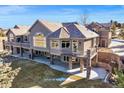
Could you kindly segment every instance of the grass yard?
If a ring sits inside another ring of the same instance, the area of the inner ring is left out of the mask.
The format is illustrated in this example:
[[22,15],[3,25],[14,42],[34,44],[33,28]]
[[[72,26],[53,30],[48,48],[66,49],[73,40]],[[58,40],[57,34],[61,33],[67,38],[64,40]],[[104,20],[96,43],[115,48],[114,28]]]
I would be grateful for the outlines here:
[[59,81],[53,80],[55,81],[51,80],[53,81],[49,80],[45,80],[47,79],[56,78],[67,78],[71,75],[58,71],[52,69],[46,65],[42,64],[32,61],[21,59],[19,60],[13,61],[11,66],[12,66],[13,69],[20,67],[21,69],[20,71],[14,80],[12,84],[12,87],[15,88],[24,88],[35,87],[52,88],[68,87],[72,88],[73,86],[74,88],[77,87],[81,88],[82,87],[111,87],[110,85],[102,83],[100,80],[96,80],[92,81],[93,80],[88,81],[84,79],[79,80],[75,82],[66,84],[67,85],[60,86],[60,84],[64,81]]

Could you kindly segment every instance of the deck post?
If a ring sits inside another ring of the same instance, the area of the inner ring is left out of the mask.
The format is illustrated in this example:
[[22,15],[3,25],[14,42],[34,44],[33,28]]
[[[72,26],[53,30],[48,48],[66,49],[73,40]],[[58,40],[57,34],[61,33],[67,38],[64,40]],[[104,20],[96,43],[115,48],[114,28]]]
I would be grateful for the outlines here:
[[80,72],[83,72],[84,65],[83,58],[80,58]]
[[13,46],[9,46],[11,47],[10,51],[11,49],[11,54],[13,54]]
[[96,45],[96,52],[97,52],[95,61],[96,61],[97,64],[98,60],[98,45]]
[[53,59],[53,55],[50,55],[50,64],[54,65]]
[[30,51],[29,58],[32,59],[33,59],[33,49],[30,49]]
[[20,49],[20,55],[23,56],[23,50],[21,46]]
[[89,79],[90,79],[91,71],[91,50],[87,50],[87,74],[86,78]]
[[69,68],[71,71],[72,67],[72,57],[69,57]]

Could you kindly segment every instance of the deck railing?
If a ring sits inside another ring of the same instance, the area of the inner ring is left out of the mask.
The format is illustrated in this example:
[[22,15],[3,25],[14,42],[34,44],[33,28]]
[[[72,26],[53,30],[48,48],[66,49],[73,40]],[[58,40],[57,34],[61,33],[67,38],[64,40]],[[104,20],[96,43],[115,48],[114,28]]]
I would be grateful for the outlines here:
[[28,47],[29,49],[30,45],[29,43],[26,43],[14,42],[5,41],[5,45],[10,45],[14,46],[27,47]]

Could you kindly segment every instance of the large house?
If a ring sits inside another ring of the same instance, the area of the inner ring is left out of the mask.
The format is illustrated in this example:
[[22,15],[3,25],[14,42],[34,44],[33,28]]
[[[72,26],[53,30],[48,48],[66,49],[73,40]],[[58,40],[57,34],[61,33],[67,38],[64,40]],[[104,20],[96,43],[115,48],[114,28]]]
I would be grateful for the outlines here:
[[99,47],[109,47],[109,46],[111,43],[112,34],[111,31],[111,23],[104,23],[92,22],[92,23],[87,25],[86,27],[91,30],[97,33],[98,35],[99,33]]
[[16,55],[28,57],[32,59],[37,58],[45,58],[49,59],[51,64],[58,64],[58,63],[66,65],[70,69],[71,69],[78,64],[79,66],[80,64],[82,70],[85,65],[90,67],[91,66],[91,62],[95,60],[97,63],[97,47],[99,43],[99,35],[96,33],[88,29],[84,26],[78,24],[74,22],[70,23],[55,23],[42,20],[37,20],[31,27],[29,26],[22,26],[18,25],[14,26],[14,28],[8,30],[7,35],[8,40],[4,42],[5,46],[5,49],[9,50],[12,54],[16,54]]

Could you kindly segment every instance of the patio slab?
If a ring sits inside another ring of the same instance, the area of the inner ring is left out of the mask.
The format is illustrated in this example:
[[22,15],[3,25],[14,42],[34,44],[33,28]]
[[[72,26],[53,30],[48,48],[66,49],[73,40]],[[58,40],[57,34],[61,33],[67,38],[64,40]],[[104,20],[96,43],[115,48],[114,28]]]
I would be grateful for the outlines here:
[[[49,61],[47,60],[42,59],[38,58],[36,58],[31,61],[36,61],[36,62],[48,65],[50,68],[60,71],[71,74],[77,76],[81,77],[82,78],[86,78],[86,69],[85,67],[82,73],[80,72],[80,68],[77,68],[70,70],[64,67],[57,65],[51,65]],[[104,79],[107,74],[106,70],[102,68],[92,68],[91,73],[90,79]],[[32,60],[26,57],[21,57],[18,55],[12,55],[12,56],[21,58],[30,60]]]

